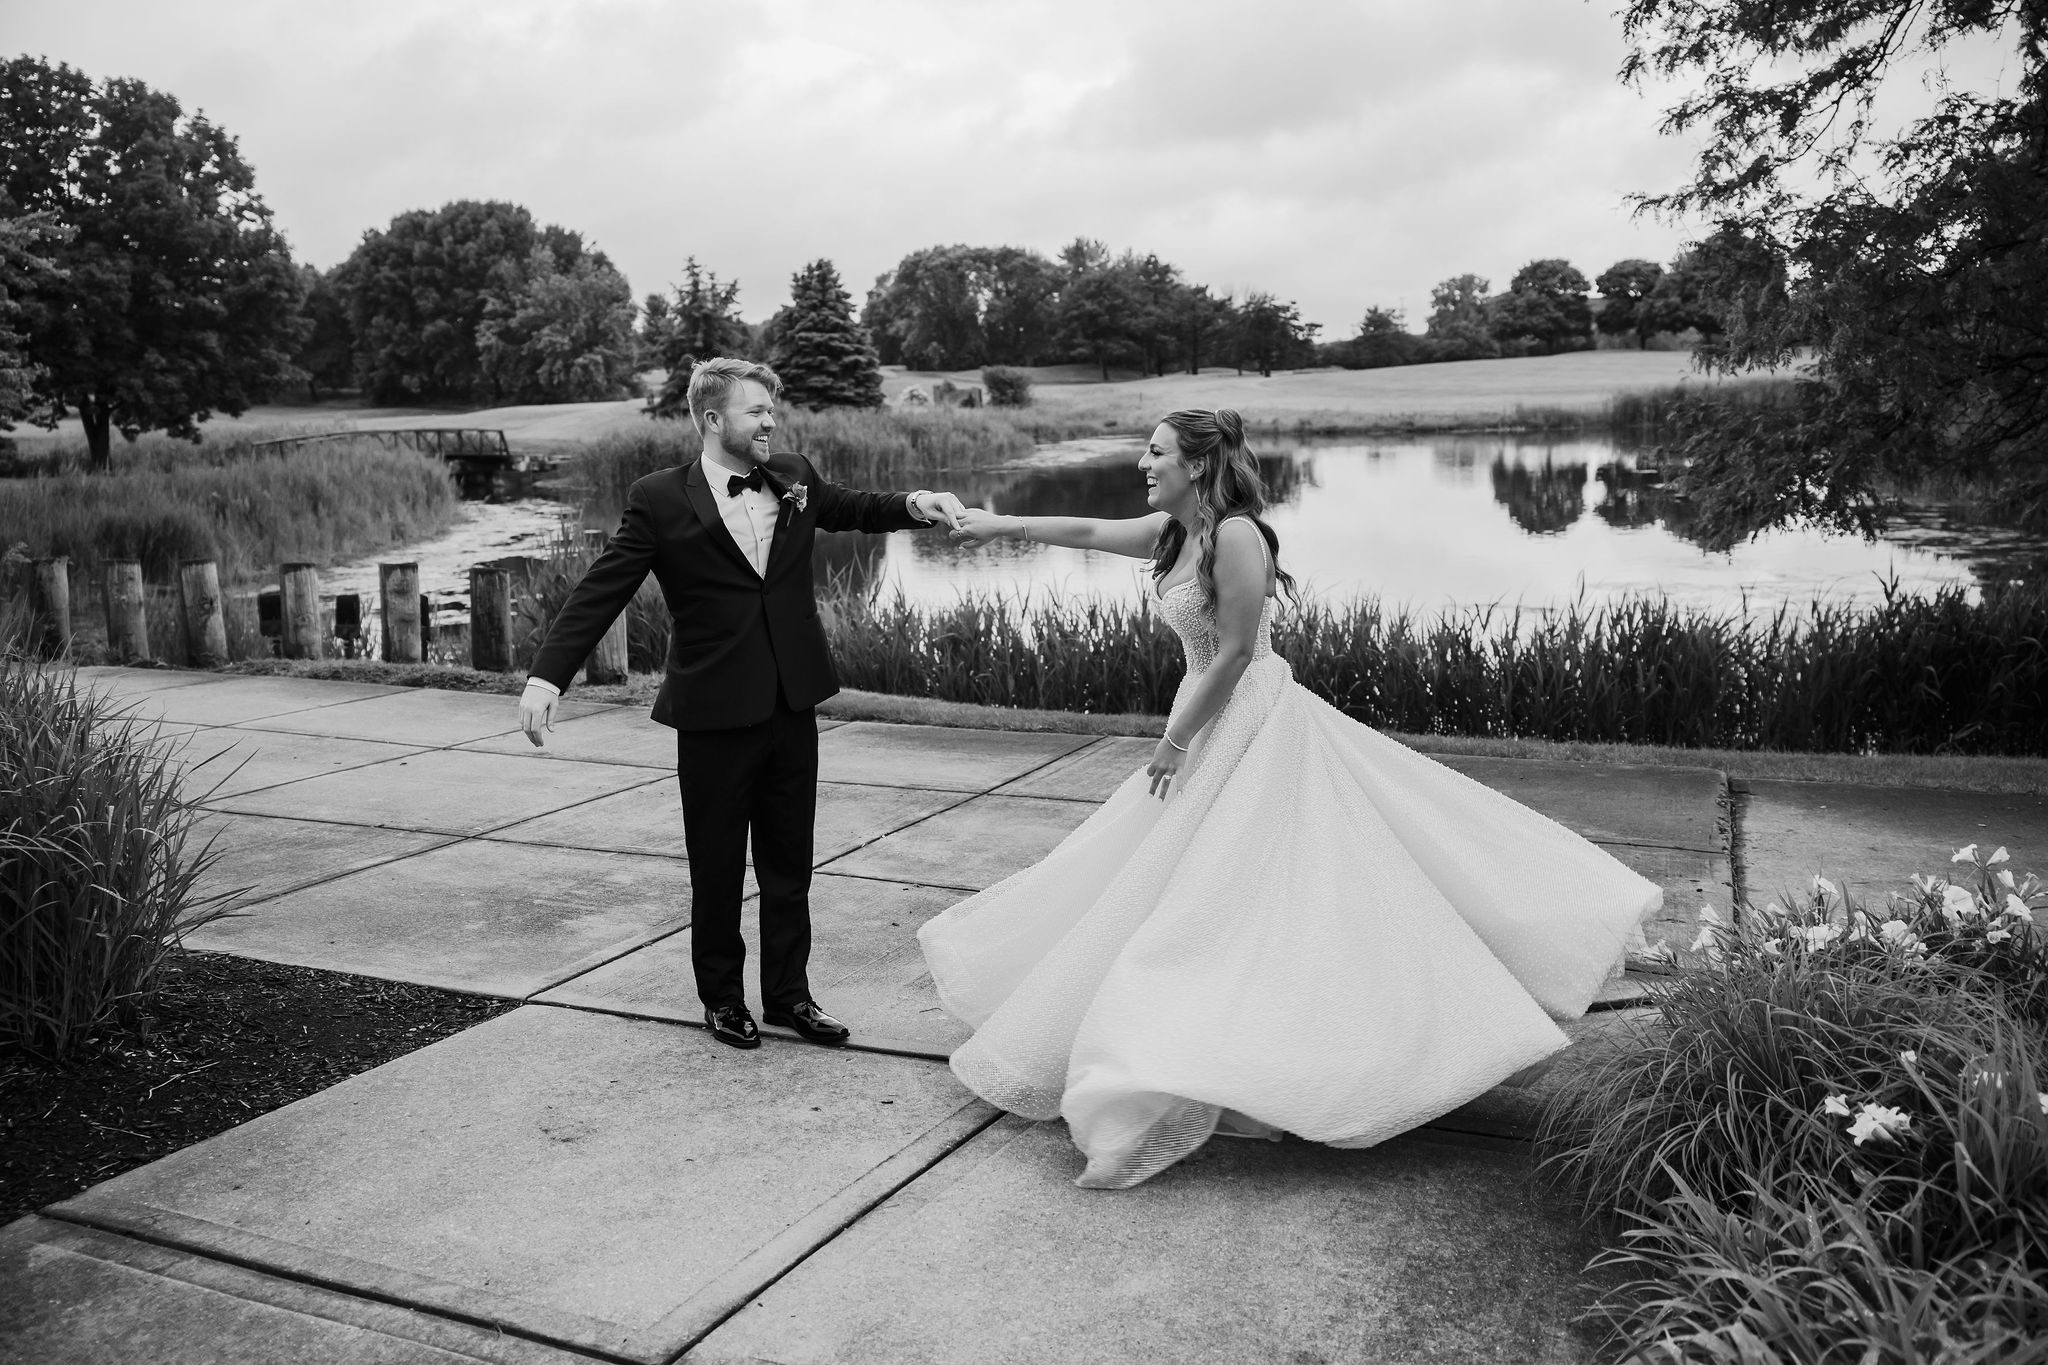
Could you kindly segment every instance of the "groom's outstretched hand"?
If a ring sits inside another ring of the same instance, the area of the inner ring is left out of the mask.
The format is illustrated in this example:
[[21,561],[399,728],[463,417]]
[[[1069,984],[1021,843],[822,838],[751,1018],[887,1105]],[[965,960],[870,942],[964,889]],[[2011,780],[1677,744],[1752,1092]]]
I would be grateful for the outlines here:
[[957,529],[966,510],[956,495],[949,492],[932,492],[921,490],[911,496],[911,506],[914,513],[935,524],[942,523],[950,529]]
[[560,694],[544,682],[530,677],[521,696],[519,706],[520,726],[533,745],[543,748],[542,730],[552,731],[554,718]]

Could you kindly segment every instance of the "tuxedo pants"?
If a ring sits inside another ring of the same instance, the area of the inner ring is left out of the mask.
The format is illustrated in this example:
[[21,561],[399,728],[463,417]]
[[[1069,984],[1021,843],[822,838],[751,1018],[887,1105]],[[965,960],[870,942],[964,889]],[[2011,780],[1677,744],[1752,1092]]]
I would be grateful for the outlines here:
[[789,709],[779,699],[775,713],[763,723],[734,729],[678,732],[678,769],[692,897],[692,960],[699,997],[708,1008],[743,1004],[746,949],[740,926],[747,846],[751,835],[755,872],[760,888],[760,983],[764,1007],[791,1007],[810,998],[807,970],[811,939],[809,904],[819,747],[814,711]]

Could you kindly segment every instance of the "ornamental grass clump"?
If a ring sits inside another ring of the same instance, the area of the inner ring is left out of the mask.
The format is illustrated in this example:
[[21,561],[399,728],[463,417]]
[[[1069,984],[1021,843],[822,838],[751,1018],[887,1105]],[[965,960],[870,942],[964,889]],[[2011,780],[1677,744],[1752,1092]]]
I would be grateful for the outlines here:
[[196,843],[194,807],[181,795],[177,764],[148,728],[117,714],[104,697],[77,689],[68,672],[12,657],[0,659],[0,1044],[56,1061],[109,1025],[135,1026],[158,985],[163,964],[185,933],[228,912],[227,896],[200,894],[196,883],[217,857],[210,842]]
[[1602,1052],[1552,1101],[1537,1138],[1546,1174],[1592,1217],[1612,1221],[1617,1244],[1596,1263],[1627,1280],[1601,1302],[1625,1357],[1644,1361],[1773,1360],[1877,1362],[2038,1360],[2048,1333],[2048,989],[2048,945],[2034,918],[2048,909],[2048,889],[1971,847],[1959,851],[1948,876],[1922,877],[1880,911],[1857,905],[1821,878],[1798,903],[1744,911],[1732,926],[1706,910],[1698,942],[1710,965],[1659,990],[1657,1017],[1634,1046]]

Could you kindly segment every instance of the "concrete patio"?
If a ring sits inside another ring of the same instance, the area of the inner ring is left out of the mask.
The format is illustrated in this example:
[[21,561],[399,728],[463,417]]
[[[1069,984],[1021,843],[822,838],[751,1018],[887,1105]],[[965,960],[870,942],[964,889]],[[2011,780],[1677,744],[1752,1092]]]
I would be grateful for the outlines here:
[[[825,1005],[855,1026],[854,1048],[827,1052],[775,1029],[759,1053],[732,1053],[703,1034],[688,970],[687,894],[670,736],[635,710],[569,701],[547,750],[530,748],[508,697],[211,674],[105,669],[80,672],[176,739],[223,853],[211,885],[247,889],[241,914],[194,934],[190,947],[506,997],[522,1007],[0,1230],[0,1357],[28,1360],[685,1361],[1582,1361],[1590,1345],[1570,1327],[1588,1249],[1575,1227],[1528,1195],[1522,1137],[1555,1067],[1539,1069],[1407,1138],[1366,1151],[1220,1140],[1142,1188],[1111,1195],[1072,1188],[1080,1163],[1060,1126],[1004,1118],[962,1089],[942,1063],[965,1033],[938,1009],[914,937],[925,919],[1047,852],[1143,761],[1149,741],[823,721],[813,981]],[[1682,950],[1700,904],[1731,906],[1749,834],[1766,891],[1819,870],[1925,868],[1930,852],[1986,836],[2021,853],[2048,852],[2048,809],[2037,800],[1764,784],[1739,792],[1710,770],[1456,759],[1455,766],[1579,830],[1666,887],[1667,914],[1651,932]],[[1620,978],[1575,1034],[1603,1038],[1630,1027],[1642,983]]]

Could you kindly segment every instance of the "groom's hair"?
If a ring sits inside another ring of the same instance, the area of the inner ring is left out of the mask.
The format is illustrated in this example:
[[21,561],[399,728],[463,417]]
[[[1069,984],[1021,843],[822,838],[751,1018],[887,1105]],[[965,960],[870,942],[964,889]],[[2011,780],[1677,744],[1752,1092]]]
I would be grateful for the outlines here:
[[722,410],[731,391],[741,382],[751,380],[763,384],[773,396],[779,397],[783,385],[774,371],[765,365],[739,358],[722,357],[696,363],[693,367],[687,393],[688,406],[693,423],[701,433],[704,428],[704,418],[707,411]]

